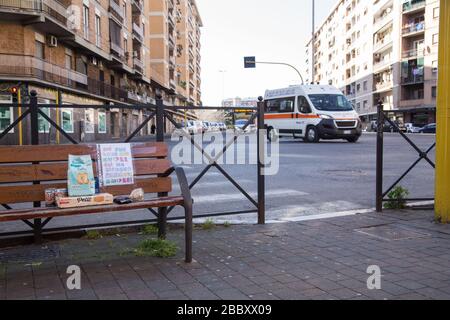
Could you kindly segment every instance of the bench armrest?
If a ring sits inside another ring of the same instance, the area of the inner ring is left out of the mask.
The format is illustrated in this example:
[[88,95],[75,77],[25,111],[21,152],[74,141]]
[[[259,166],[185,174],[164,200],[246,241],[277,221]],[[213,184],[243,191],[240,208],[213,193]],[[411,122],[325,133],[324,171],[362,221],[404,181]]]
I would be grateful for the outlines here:
[[184,200],[185,204],[185,206],[189,206],[192,207],[193,201],[191,194],[191,192],[184,169],[181,167],[172,167],[166,171],[163,175],[163,176],[167,177],[171,175],[175,172],[177,176],[177,178],[180,188],[181,194]]

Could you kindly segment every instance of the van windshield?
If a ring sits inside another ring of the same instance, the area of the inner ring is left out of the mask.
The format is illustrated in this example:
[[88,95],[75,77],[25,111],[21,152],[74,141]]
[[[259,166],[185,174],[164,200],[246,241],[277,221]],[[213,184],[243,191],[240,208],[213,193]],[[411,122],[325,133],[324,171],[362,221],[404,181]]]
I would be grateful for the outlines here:
[[352,105],[348,101],[345,96],[336,94],[314,94],[309,96],[310,100],[316,109],[323,111],[352,111],[353,109]]

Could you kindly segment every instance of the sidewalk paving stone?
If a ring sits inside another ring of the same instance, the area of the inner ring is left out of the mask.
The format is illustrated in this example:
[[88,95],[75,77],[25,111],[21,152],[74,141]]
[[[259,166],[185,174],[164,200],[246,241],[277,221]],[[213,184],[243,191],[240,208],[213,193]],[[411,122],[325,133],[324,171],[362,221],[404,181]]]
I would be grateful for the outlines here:
[[[136,233],[105,236],[98,240],[72,239],[50,242],[40,246],[34,245],[0,249],[0,299],[125,299],[142,300],[165,299],[170,300],[187,299],[198,300],[319,299],[333,300],[342,299],[356,300],[377,299],[450,299],[450,226],[433,223],[431,211],[388,211],[382,214],[373,213],[304,222],[267,225],[239,225],[226,228],[218,227],[211,231],[196,229],[194,233],[194,262],[188,265],[183,262],[183,249],[173,258],[136,257],[130,250],[148,236]],[[68,275],[66,271],[69,265],[80,265],[82,290],[69,290],[65,287]],[[381,268],[381,290],[368,290],[366,282],[369,276],[366,268],[374,264]],[[184,232],[176,226],[171,226],[169,240],[176,242],[179,248],[183,248]],[[385,230],[393,233],[407,237],[391,237]],[[382,236],[372,236],[367,230]]]

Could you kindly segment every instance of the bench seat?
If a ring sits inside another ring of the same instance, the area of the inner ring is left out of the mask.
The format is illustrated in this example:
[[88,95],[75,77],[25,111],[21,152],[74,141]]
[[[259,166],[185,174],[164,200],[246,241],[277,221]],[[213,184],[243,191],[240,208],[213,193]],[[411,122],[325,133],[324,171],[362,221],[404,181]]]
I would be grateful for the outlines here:
[[107,205],[91,206],[75,208],[67,208],[63,209],[57,208],[38,208],[16,209],[0,211],[0,221],[4,222],[7,221],[11,221],[48,218],[78,215],[88,214],[105,213],[125,211],[142,209],[155,208],[184,205],[184,198],[180,196],[175,196],[173,197],[164,197],[140,202],[121,205],[115,204]]

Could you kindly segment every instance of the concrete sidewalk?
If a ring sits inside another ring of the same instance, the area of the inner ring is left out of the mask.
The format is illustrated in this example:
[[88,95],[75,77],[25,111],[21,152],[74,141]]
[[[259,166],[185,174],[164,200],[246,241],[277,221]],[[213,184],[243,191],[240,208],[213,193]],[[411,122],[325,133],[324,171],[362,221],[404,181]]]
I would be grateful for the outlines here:
[[[319,220],[259,226],[255,225],[220,227],[209,230],[194,230],[194,253],[195,263],[188,265],[182,262],[184,251],[180,250],[175,258],[165,259],[137,257],[129,253],[127,248],[132,248],[147,236],[134,233],[106,236],[98,240],[76,239],[48,243],[44,246],[29,246],[0,249],[0,299],[231,299],[240,300],[263,299],[450,299],[450,226],[434,224],[431,211],[403,211],[380,214],[372,213]],[[69,265],[79,265],[82,270],[82,289],[73,291],[66,290],[66,270]],[[368,290],[367,285],[367,267],[373,265],[380,266],[382,274],[381,290]],[[169,238],[183,248],[183,233],[181,229],[169,231]]]

